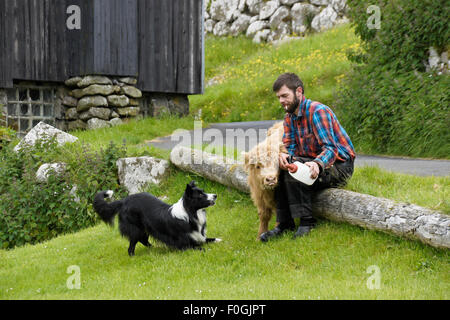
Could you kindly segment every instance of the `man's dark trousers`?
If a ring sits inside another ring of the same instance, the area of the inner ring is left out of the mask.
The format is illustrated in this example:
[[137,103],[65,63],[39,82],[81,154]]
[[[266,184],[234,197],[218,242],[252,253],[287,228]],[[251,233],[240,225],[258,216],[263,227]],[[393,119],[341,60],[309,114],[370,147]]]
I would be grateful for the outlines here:
[[[313,185],[309,186],[295,179],[285,170],[280,170],[279,182],[275,192],[275,198],[277,205],[277,221],[281,229],[294,228],[295,224],[293,219],[300,218],[300,226],[315,226],[316,220],[312,214],[312,200],[316,192],[323,189],[333,187],[339,187],[344,186],[353,173],[354,167],[354,160],[349,160],[345,162],[337,161],[329,168],[322,171]],[[306,162],[314,160],[307,158],[296,158],[301,162]]]

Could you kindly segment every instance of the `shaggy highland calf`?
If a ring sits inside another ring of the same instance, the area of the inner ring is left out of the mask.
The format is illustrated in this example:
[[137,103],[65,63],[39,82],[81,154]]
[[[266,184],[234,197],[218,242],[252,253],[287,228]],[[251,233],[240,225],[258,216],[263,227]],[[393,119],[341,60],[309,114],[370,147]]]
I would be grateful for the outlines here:
[[268,225],[273,213],[276,209],[276,205],[274,197],[274,188],[277,186],[279,173],[279,153],[282,152],[288,153],[282,142],[282,138],[284,131],[283,126],[283,122],[278,122],[267,131],[267,138],[245,154],[245,169],[248,174],[248,182],[250,189],[252,199],[258,211],[260,222],[257,239],[259,240],[260,235],[268,230]]

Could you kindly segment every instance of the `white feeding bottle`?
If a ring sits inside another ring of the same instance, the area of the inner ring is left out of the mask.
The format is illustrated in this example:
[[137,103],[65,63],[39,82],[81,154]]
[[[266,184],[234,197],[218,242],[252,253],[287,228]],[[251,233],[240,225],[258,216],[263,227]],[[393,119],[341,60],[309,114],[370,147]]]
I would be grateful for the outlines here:
[[316,181],[317,177],[314,179],[311,178],[311,174],[310,167],[300,162],[297,161],[293,163],[288,165],[288,169],[291,176],[297,180],[307,185],[311,185]]

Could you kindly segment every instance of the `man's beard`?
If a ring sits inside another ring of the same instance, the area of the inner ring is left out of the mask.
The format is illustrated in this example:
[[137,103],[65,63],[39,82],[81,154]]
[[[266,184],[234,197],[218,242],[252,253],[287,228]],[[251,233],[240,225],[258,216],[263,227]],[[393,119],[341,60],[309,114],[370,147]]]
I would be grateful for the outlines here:
[[294,95],[294,99],[293,103],[289,105],[286,109],[286,113],[287,112],[292,114],[296,110],[300,103],[300,101],[296,95]]

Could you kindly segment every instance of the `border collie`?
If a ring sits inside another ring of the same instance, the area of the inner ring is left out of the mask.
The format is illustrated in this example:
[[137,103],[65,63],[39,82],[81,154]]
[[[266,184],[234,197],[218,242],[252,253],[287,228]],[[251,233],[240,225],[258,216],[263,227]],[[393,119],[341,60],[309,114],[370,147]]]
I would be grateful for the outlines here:
[[193,180],[187,186],[181,199],[173,205],[168,204],[148,193],[133,194],[119,201],[106,202],[105,198],[111,198],[113,194],[112,190],[98,192],[93,201],[94,209],[105,223],[113,225],[115,215],[119,213],[119,229],[121,234],[129,240],[128,254],[133,257],[137,241],[149,247],[148,237],[151,236],[174,248],[182,250],[193,248],[200,249],[203,243],[218,242],[222,239],[206,237],[206,208],[214,205],[217,198],[217,194],[208,194],[196,186]]

